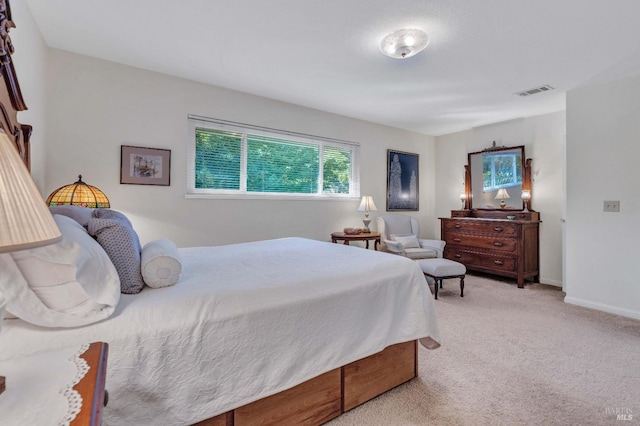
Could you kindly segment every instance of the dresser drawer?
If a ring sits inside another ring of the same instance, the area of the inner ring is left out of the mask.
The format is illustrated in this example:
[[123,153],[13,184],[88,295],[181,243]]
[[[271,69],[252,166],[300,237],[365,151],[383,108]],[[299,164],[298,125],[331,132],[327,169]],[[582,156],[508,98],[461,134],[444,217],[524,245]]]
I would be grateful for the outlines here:
[[517,235],[517,227],[515,224],[504,221],[497,221],[493,222],[485,221],[482,222],[478,221],[456,220],[450,221],[448,220],[443,222],[443,226],[445,230],[458,231],[467,233],[488,234],[511,235]]
[[474,266],[483,270],[487,270],[510,272],[517,272],[517,262],[515,257],[504,256],[492,253],[488,253],[472,250],[462,247],[450,247],[449,250],[445,249],[445,258],[463,263],[468,268],[472,270]]
[[515,253],[517,248],[517,240],[513,237],[507,236],[502,236],[502,234],[490,235],[485,235],[469,234],[462,232],[445,232],[444,240],[449,244],[456,245],[470,246],[482,249],[486,249],[508,253]]
[[[539,214],[535,212],[503,211],[484,211],[466,210],[449,218],[441,218],[441,239],[446,242],[444,253],[445,258],[463,263],[469,270],[516,278],[519,288],[523,288],[525,279],[531,278],[534,282],[539,282]],[[505,220],[507,214],[513,214],[518,220]]]

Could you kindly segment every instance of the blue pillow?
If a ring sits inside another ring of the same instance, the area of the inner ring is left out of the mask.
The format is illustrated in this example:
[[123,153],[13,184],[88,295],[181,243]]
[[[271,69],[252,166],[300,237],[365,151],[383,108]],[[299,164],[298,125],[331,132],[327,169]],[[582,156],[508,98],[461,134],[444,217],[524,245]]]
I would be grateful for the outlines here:
[[121,292],[128,294],[137,294],[144,288],[144,282],[141,272],[141,246],[138,236],[127,217],[122,213],[109,209],[98,208],[94,210],[93,217],[89,220],[87,228],[90,235],[94,236],[106,252],[117,270],[120,280]]

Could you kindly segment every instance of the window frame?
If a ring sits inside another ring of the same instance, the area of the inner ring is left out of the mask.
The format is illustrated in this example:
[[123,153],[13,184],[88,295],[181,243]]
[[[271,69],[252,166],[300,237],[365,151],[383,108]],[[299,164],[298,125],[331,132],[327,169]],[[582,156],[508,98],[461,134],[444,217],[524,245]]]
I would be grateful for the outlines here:
[[[360,198],[360,173],[359,169],[360,153],[360,144],[353,142],[282,130],[224,120],[193,115],[188,115],[189,128],[188,132],[187,179],[187,185],[186,198],[216,198],[239,199],[275,199],[298,200],[351,200]],[[259,192],[247,192],[247,133],[253,135],[275,138],[296,143],[310,144],[319,146],[319,177],[318,186],[319,192],[313,193]],[[243,134],[241,146],[240,190],[200,188],[195,188],[196,156],[196,129],[205,127],[215,131],[229,131]],[[351,166],[350,189],[349,194],[330,193],[323,193],[324,149],[325,145],[351,150]]]

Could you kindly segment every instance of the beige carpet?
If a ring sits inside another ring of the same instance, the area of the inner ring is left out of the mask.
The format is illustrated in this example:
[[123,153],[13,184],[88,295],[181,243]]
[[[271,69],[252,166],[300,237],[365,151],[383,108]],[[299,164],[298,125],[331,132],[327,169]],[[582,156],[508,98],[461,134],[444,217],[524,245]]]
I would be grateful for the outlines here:
[[[602,425],[640,424],[640,321],[617,316],[563,303],[564,293],[554,287],[531,284],[519,290],[514,283],[467,275],[464,298],[460,298],[458,280],[447,280],[435,304],[443,338],[442,347],[432,352],[420,347],[419,358],[419,377],[384,394],[328,423],[332,426],[355,425]],[[616,412],[633,416],[631,421],[617,420]]]

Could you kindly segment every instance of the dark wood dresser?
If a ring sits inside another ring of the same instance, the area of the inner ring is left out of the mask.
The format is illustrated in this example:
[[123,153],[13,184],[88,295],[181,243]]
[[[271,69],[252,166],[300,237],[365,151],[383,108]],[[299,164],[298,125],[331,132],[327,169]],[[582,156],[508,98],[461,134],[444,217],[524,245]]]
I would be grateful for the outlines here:
[[[519,288],[523,288],[525,279],[539,282],[539,231],[540,217],[538,212],[515,210],[453,210],[450,218],[441,218],[441,238],[446,242],[444,257],[464,264],[468,270],[471,270],[515,278]],[[516,216],[512,221],[507,216]]]

